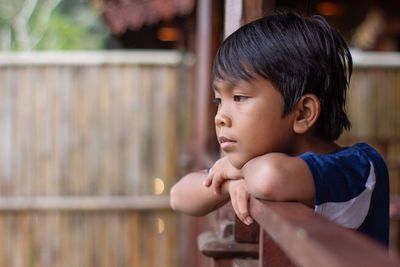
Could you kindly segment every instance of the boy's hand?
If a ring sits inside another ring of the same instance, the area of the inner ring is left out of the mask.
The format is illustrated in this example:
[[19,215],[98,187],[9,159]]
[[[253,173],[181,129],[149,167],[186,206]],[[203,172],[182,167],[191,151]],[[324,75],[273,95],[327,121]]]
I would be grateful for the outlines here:
[[250,216],[248,207],[249,197],[249,193],[244,179],[239,179],[241,180],[233,180],[229,181],[229,185],[228,185],[230,197],[234,211],[240,220],[247,225],[250,225],[253,221],[253,220]]
[[223,184],[226,180],[232,180],[243,179],[242,171],[236,168],[228,161],[227,157],[224,157],[215,162],[215,163],[212,167],[208,175],[205,180],[204,179],[203,185],[207,187],[212,187],[217,194],[221,193],[221,188]]

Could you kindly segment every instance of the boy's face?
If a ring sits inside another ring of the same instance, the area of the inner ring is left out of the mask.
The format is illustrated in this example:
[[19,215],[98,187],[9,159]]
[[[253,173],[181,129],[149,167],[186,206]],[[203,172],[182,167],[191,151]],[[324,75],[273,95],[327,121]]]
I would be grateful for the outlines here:
[[237,168],[242,168],[246,162],[255,157],[272,152],[277,152],[290,153],[294,144],[295,136],[293,129],[293,114],[291,113],[282,118],[283,99],[281,95],[268,80],[258,76],[249,82],[243,81],[233,84],[226,81],[218,81],[214,82],[215,101],[218,107],[217,113],[215,117],[216,134],[222,150],[226,153],[230,162]]

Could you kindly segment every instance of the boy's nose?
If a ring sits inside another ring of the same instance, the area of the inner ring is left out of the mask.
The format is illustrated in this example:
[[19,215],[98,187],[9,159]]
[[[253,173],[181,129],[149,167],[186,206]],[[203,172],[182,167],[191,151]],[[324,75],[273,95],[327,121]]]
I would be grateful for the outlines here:
[[231,120],[227,115],[223,114],[220,112],[218,112],[215,117],[215,125],[218,127],[231,127]]

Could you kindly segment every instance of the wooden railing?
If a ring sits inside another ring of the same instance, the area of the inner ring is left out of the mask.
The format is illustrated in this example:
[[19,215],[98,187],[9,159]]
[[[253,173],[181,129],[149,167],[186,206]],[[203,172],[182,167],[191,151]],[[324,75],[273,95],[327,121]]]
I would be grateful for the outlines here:
[[311,209],[299,203],[290,202],[275,202],[263,201],[252,198],[250,202],[250,210],[253,217],[259,226],[255,223],[248,227],[236,220],[234,225],[225,224],[224,233],[220,235],[209,233],[204,233],[199,236],[199,248],[203,254],[213,258],[215,267],[240,266],[280,267],[295,266],[303,266],[350,267],[361,266],[366,267],[371,266],[400,266],[400,260],[394,255],[389,255],[388,250],[379,244],[353,230],[345,229],[319,216]]

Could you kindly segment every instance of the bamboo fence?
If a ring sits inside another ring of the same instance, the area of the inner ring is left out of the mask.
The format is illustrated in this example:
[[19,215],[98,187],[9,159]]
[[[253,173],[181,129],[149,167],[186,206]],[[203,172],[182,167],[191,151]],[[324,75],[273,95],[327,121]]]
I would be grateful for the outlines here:
[[189,122],[191,117],[188,67],[184,63],[186,57],[176,52],[99,52],[45,53],[0,54],[0,266],[38,266],[42,267],[101,266],[147,266],[176,266],[176,215],[169,209],[168,198],[169,189],[176,179],[180,166],[179,155],[184,154],[183,145],[189,133]]

